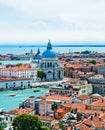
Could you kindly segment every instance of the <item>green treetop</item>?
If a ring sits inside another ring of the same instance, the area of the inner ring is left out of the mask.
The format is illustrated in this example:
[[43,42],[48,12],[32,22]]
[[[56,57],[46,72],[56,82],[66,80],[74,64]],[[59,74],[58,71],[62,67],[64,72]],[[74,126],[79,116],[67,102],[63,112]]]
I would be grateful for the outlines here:
[[17,116],[14,120],[12,126],[13,124],[13,130],[49,130],[49,128],[47,127],[42,127],[42,125],[41,121],[38,119],[39,118],[33,115],[22,114],[22,115]]
[[89,63],[96,64],[96,61],[94,60],[89,60]]

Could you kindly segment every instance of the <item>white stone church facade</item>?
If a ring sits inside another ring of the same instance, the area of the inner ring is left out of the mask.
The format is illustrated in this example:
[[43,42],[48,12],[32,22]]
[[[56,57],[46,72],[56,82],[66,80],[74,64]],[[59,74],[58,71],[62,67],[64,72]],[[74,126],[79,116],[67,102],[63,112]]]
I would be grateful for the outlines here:
[[49,40],[47,47],[47,48],[42,54],[42,56],[40,53],[39,48],[37,53],[33,58],[33,54],[31,51],[31,57],[30,59],[32,68],[33,67],[37,67],[37,68],[42,70],[45,74],[46,76],[44,80],[46,81],[61,80],[64,78],[64,69],[61,65],[58,60],[57,54],[52,50],[52,46],[50,41]]

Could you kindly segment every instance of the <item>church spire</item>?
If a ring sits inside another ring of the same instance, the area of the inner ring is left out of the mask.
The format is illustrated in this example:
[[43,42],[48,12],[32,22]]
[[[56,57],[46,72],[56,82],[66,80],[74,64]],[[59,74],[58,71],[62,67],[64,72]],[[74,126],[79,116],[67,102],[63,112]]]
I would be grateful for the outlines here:
[[37,54],[40,54],[40,49],[38,47]]
[[47,50],[51,50],[52,48],[52,46],[50,41],[49,39],[47,46]]
[[31,48],[30,54],[33,54],[33,50]]

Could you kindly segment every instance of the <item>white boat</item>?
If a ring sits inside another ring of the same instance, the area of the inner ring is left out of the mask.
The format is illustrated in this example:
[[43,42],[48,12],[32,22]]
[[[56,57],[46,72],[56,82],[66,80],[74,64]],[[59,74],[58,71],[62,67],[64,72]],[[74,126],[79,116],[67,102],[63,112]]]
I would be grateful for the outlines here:
[[14,93],[12,93],[7,96],[16,96],[16,94]]

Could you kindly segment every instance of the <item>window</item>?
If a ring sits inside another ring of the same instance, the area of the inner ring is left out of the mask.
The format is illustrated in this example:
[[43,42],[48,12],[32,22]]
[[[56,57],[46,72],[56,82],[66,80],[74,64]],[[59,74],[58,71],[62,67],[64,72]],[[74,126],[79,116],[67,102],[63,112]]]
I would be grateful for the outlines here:
[[49,68],[49,63],[47,63],[47,67]]
[[50,63],[50,67],[52,67],[52,63]]
[[16,85],[15,81],[14,83],[13,81],[13,87],[17,86]]
[[6,83],[6,90],[8,87],[8,83]]
[[7,122],[8,121],[8,117],[6,117]]
[[12,117],[10,117],[10,121],[12,122]]
[[21,82],[21,87],[23,87],[23,82]]
[[58,112],[58,116],[61,116],[61,113]]
[[30,81],[28,81],[28,85],[30,88]]

